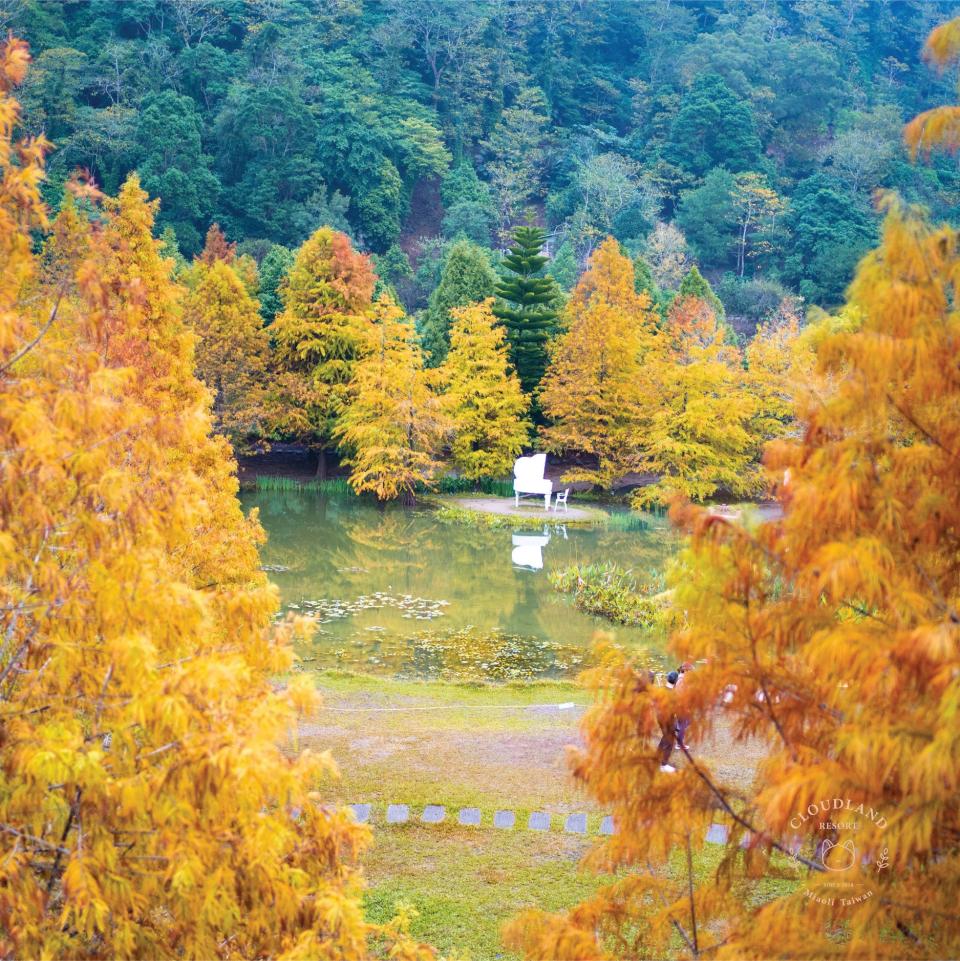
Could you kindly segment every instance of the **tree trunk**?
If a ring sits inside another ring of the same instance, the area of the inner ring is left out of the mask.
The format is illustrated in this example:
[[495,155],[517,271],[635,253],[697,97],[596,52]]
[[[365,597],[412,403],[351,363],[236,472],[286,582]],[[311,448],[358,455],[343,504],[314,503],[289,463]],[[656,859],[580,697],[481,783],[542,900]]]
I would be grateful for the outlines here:
[[318,461],[315,479],[319,481],[325,481],[327,478],[327,470],[326,449],[322,447],[318,452]]

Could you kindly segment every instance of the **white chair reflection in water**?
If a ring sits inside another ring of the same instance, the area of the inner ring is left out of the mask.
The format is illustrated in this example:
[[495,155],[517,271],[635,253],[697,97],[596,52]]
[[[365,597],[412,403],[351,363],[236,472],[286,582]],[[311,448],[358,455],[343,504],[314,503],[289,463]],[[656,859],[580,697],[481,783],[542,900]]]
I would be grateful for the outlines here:
[[519,500],[521,495],[526,494],[544,496],[544,510],[549,510],[553,486],[551,481],[545,478],[546,453],[541,453],[516,459],[514,467],[514,476],[515,506],[519,507]]
[[540,570],[544,567],[542,550],[550,541],[549,532],[541,535],[512,534],[512,561],[515,566],[531,570]]

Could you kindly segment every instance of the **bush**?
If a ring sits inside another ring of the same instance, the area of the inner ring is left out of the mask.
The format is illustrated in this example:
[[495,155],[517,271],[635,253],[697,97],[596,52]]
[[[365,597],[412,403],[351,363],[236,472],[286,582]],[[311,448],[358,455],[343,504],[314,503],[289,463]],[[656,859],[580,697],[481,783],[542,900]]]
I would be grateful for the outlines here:
[[611,562],[584,565],[576,565],[549,573],[548,577],[553,587],[560,592],[573,594],[575,606],[584,612],[600,616],[619,624],[633,626],[650,627],[659,619],[660,607],[652,595],[662,589],[661,576],[654,574],[640,583],[632,571]]
[[791,292],[778,281],[764,278],[741,280],[731,273],[726,273],[716,288],[716,292],[724,306],[729,321],[739,320],[738,326],[740,333],[746,328],[749,332],[778,308],[784,298],[791,296]]

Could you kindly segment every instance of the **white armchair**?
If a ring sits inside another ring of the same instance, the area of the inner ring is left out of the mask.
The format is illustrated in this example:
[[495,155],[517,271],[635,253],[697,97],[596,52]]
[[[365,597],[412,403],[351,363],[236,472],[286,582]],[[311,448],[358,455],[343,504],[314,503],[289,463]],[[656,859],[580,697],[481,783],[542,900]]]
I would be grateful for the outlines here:
[[515,461],[514,470],[515,505],[519,506],[520,495],[526,494],[544,497],[544,510],[549,510],[553,487],[552,482],[544,477],[546,461],[546,453],[541,453],[526,457],[520,457]]

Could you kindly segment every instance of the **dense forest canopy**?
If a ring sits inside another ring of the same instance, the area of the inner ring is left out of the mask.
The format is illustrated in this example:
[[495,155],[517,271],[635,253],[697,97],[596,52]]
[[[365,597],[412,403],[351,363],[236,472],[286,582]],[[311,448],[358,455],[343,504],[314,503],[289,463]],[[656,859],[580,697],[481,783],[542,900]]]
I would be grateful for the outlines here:
[[960,201],[957,162],[943,154],[912,166],[900,140],[904,120],[951,98],[955,77],[924,66],[920,52],[927,33],[953,11],[950,0],[760,0],[619,2],[615,0],[472,0],[76,0],[7,0],[0,25],[28,39],[36,62],[22,94],[27,132],[44,132],[55,145],[46,197],[56,207],[67,175],[82,166],[111,194],[135,168],[149,194],[162,200],[157,229],[171,228],[182,253],[195,255],[211,221],[261,262],[275,244],[295,249],[322,223],[348,232],[359,248],[377,254],[377,269],[411,309],[425,306],[451,242],[464,238],[495,252],[506,248],[510,227],[531,221],[547,228],[554,275],[568,290],[603,237],[612,233],[631,255],[644,254],[659,285],[669,288],[674,265],[697,261],[732,314],[758,319],[788,291],[823,305],[838,302],[859,258],[877,238],[874,190],[892,186],[940,218],[955,219]]

